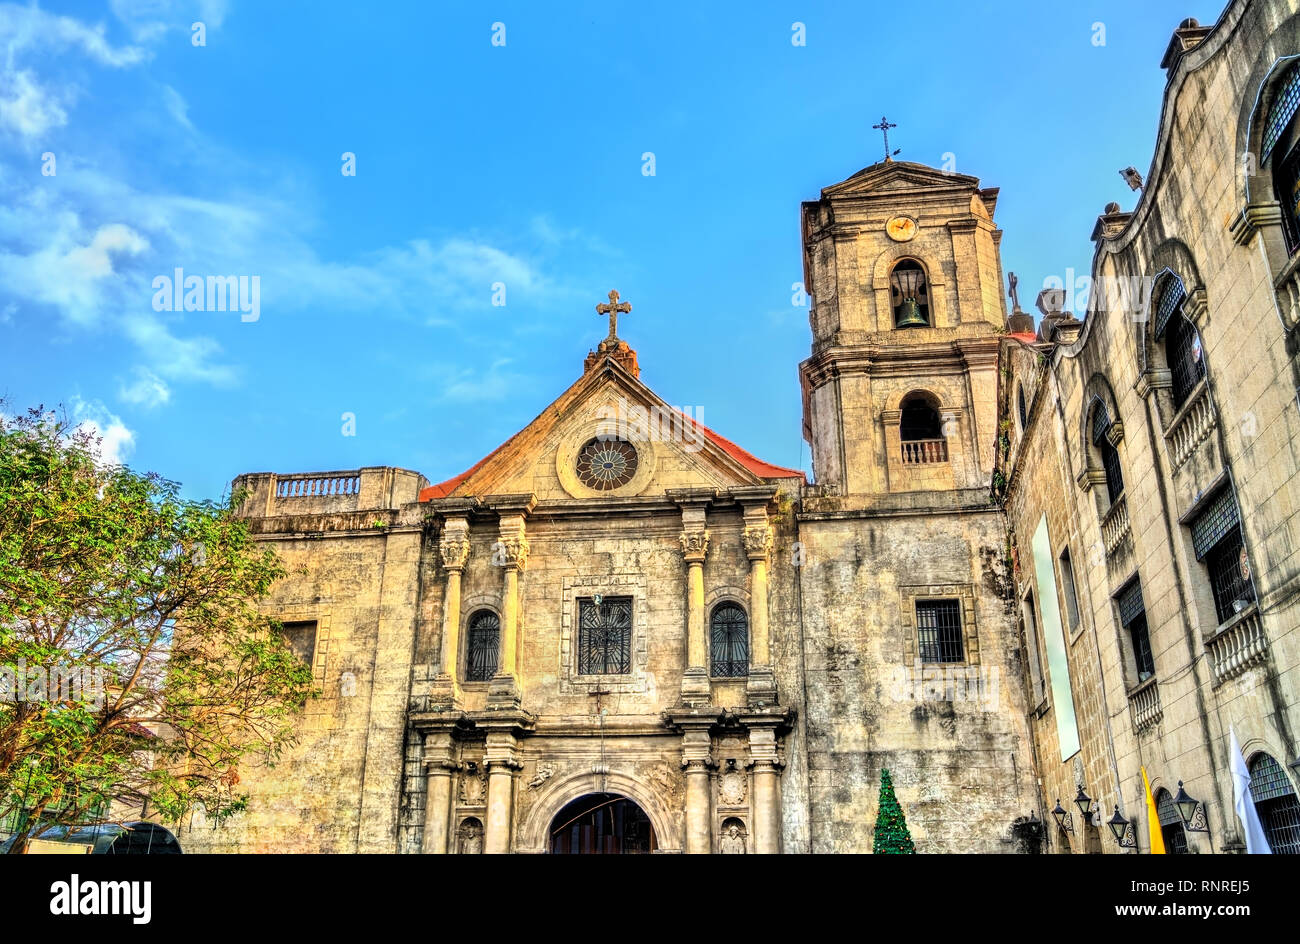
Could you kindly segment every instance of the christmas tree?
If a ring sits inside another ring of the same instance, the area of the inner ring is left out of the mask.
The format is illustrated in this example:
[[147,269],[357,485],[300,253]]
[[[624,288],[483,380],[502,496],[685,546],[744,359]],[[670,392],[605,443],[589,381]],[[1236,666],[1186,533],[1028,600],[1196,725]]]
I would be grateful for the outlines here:
[[888,769],[882,769],[878,812],[875,828],[873,847],[873,854],[915,854],[915,848],[908,829],[903,811],[896,797],[890,774]]

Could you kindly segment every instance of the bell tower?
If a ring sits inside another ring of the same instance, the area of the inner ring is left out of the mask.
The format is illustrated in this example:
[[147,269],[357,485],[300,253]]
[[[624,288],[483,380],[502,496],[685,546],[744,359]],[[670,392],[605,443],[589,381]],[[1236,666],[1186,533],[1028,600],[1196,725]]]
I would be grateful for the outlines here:
[[800,365],[804,437],[811,444],[816,481],[840,496],[882,496],[895,493],[986,489],[995,459],[998,337],[1007,331],[999,250],[1001,233],[993,222],[998,190],[981,187],[977,178],[892,159],[887,158],[822,191],[819,199],[801,205],[804,282],[811,299],[812,354]]

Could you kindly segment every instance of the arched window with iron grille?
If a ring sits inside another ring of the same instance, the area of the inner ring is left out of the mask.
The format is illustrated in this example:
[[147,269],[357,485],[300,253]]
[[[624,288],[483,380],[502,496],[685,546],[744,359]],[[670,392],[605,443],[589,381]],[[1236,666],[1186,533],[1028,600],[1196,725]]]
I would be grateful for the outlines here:
[[713,608],[710,621],[711,657],[711,673],[713,677],[720,678],[744,677],[748,675],[750,658],[748,617],[745,611],[738,603],[724,601]]
[[488,681],[495,675],[498,667],[500,632],[500,620],[496,613],[489,610],[479,610],[470,617],[468,636],[468,653],[466,679],[471,682]]
[[1113,504],[1123,493],[1124,487],[1122,471],[1117,448],[1110,440],[1109,435],[1113,422],[1105,405],[1099,398],[1094,398],[1093,407],[1091,439],[1098,452],[1105,475],[1109,501]]
[[1283,73],[1277,84],[1265,120],[1261,142],[1260,165],[1270,169],[1275,197],[1281,205],[1286,239],[1289,251],[1294,254],[1300,247],[1300,123],[1297,119],[1297,113],[1300,109],[1300,66],[1292,64]]
[[1189,854],[1188,843],[1182,817],[1168,790],[1161,788],[1155,796],[1158,819],[1167,854]]
[[1171,377],[1171,393],[1174,410],[1178,410],[1187,402],[1191,394],[1206,375],[1203,351],[1199,334],[1184,312],[1186,293],[1183,281],[1176,275],[1170,274],[1165,278],[1155,309],[1154,333],[1156,341],[1163,343],[1166,361]]
[[1268,842],[1273,854],[1300,854],[1300,802],[1284,770],[1271,755],[1260,751],[1251,758],[1249,765],[1251,795]]

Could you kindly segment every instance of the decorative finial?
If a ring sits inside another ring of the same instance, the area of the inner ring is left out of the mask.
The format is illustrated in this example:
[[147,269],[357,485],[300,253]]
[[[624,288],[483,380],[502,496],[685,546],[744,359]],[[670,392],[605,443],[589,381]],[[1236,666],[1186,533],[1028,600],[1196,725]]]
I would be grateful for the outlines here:
[[892,156],[899,154],[902,149],[895,149],[891,155],[888,139],[888,129],[897,127],[897,123],[890,123],[885,116],[882,116],[881,122],[872,126],[873,129],[882,131],[884,139],[884,162],[892,162]]
[[633,307],[627,302],[619,302],[620,296],[618,290],[611,290],[608,296],[609,304],[601,303],[596,305],[596,311],[600,314],[607,314],[609,318],[609,334],[606,342],[617,342],[616,326],[618,313],[630,313]]

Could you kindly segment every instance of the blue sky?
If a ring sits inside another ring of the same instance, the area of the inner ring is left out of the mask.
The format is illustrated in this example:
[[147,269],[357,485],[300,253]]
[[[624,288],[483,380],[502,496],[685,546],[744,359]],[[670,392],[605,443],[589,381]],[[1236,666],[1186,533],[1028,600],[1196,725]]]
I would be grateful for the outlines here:
[[[439,481],[462,471],[530,420],[579,376],[584,355],[606,332],[593,307],[614,286],[634,305],[619,331],[639,352],[643,380],[671,403],[700,410],[700,420],[772,463],[809,468],[808,448],[801,443],[797,365],[810,351],[806,309],[791,305],[791,283],[801,280],[798,204],[881,157],[876,122],[887,113],[900,158],[939,166],[950,151],[957,169],[998,187],[1004,270],[1017,271],[1027,307],[1045,278],[1089,271],[1091,226],[1106,202],[1136,203],[1117,170],[1149,167],[1165,78],[1158,64],[1172,30],[1186,15],[1210,24],[1221,11],[1180,2],[926,5],[800,2],[732,4],[335,4],[117,0],[110,3],[0,4],[0,391],[11,410],[61,403],[103,432],[112,455],[182,482],[190,497],[218,497],[234,474],[399,465]],[[258,276],[261,300],[256,322],[235,312],[154,310],[154,279],[177,269],[203,276]],[[344,151],[355,155],[355,177],[342,174]],[[643,175],[643,153],[654,152],[655,176]],[[806,45],[793,45],[793,24],[804,23]],[[505,283],[505,306],[492,305],[496,282]],[[343,413],[355,414],[355,435],[344,435]],[[203,22],[205,45],[195,46],[192,23]],[[494,23],[504,23],[505,45],[493,45]]]

